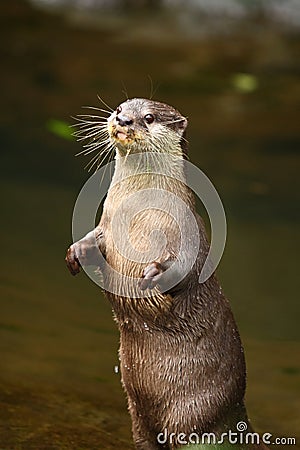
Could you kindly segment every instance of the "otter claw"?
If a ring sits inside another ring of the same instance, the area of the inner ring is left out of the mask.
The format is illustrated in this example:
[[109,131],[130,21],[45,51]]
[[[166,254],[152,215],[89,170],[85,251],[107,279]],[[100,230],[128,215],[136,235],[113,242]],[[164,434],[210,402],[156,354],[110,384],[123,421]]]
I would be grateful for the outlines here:
[[76,255],[74,243],[67,251],[66,257],[65,259],[67,266],[67,267],[72,275],[74,276],[80,272],[81,265]]
[[142,277],[144,277],[140,280],[139,285],[140,289],[143,290],[150,289],[154,288],[158,281],[161,274],[163,273],[163,269],[160,263],[157,262],[153,262],[144,269]]
[[84,266],[101,266],[101,252],[100,250],[101,240],[103,240],[103,233],[97,228],[87,234],[85,237],[71,245],[68,250],[65,260],[68,268],[71,274],[74,275],[78,274],[80,272],[80,268]]

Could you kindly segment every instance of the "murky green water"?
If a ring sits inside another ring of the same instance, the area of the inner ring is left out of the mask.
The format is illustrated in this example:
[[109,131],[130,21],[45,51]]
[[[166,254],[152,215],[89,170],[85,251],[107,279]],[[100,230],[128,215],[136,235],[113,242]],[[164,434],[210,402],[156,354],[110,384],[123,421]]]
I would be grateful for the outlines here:
[[[97,93],[114,107],[124,99],[124,85],[129,96],[148,96],[151,90],[148,75],[157,89],[154,97],[172,104],[189,117],[190,158],[211,178],[222,198],[228,219],[228,240],[225,253],[218,271],[224,289],[231,301],[245,346],[248,365],[247,405],[256,430],[270,432],[278,436],[293,436],[299,433],[300,350],[298,253],[299,249],[299,88],[299,39],[294,35],[280,35],[275,29],[261,26],[253,33],[189,40],[174,34],[174,41],[151,39],[151,35],[135,38],[133,31],[126,40],[126,32],[80,28],[57,17],[33,11],[21,2],[9,2],[3,14],[1,49],[7,57],[0,76],[4,89],[1,108],[2,226],[1,314],[0,323],[1,372],[0,447],[6,449],[90,449],[131,448],[130,423],[119,378],[114,369],[117,364],[118,335],[109,306],[98,289],[84,274],[72,279],[64,266],[64,257],[71,238],[71,215],[76,196],[89,174],[83,170],[86,159],[73,157],[80,149],[79,144],[61,139],[47,130],[47,121],[52,118],[71,122],[70,116],[79,113],[81,104],[98,105]],[[240,73],[251,74],[257,86],[249,92],[238,82]]]

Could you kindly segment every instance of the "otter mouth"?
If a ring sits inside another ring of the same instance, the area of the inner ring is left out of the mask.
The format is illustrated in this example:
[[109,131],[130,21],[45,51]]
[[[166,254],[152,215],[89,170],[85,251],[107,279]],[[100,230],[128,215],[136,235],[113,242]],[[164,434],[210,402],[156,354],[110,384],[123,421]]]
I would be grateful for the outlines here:
[[117,131],[115,136],[118,140],[123,141],[127,140],[128,139],[128,135],[122,131]]
[[126,145],[131,143],[135,140],[134,138],[134,134],[132,130],[116,127],[114,127],[111,132],[111,134],[114,140],[122,145]]

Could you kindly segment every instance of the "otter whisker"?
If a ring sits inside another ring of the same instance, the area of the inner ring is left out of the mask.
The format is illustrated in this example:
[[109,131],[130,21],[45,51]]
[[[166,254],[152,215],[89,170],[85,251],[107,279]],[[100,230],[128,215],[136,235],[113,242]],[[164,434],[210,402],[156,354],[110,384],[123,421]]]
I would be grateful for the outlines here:
[[[84,121],[84,122],[88,120],[86,119],[102,119],[98,121],[101,123],[107,123],[107,118],[103,116],[93,115],[88,115],[80,114],[82,115],[77,115],[75,119],[78,120]],[[96,120],[93,120],[93,122],[96,122]]]
[[84,148],[99,146],[105,146],[105,145],[110,143],[110,139],[108,137],[102,136],[106,139],[98,139],[94,138],[89,142],[83,145]]
[[103,161],[108,154],[105,149],[99,152],[95,155],[93,157],[87,164],[85,167],[86,168],[91,167],[87,170],[90,171],[92,168],[99,160],[104,154]]
[[103,130],[107,129],[107,122],[88,121],[87,121],[85,121],[78,124],[77,125],[80,129],[85,130],[83,129],[88,129],[92,127],[96,127],[102,130],[103,128]]
[[81,119],[77,117],[77,118],[74,119],[79,123],[76,123],[70,126],[76,127],[75,126],[93,125],[96,124],[101,125],[105,126],[103,125],[107,124],[107,121],[97,121],[93,120],[89,121],[86,119]]
[[[77,122],[83,123],[87,123],[89,118],[94,119],[90,121],[92,123],[103,123],[103,124],[107,123],[107,117],[98,115],[91,115],[85,114],[87,115],[81,114],[75,116],[71,116],[72,119],[76,121],[76,123],[71,126],[73,126],[77,124]],[[97,119],[101,119],[102,120],[99,120]]]
[[103,139],[100,139],[104,137],[104,136],[99,134],[99,132],[95,131],[93,132],[86,136],[87,135],[76,135],[77,141],[80,142],[88,140],[90,141],[86,144],[84,145],[88,145],[94,143],[95,141],[100,142],[98,141]]
[[126,86],[123,80],[121,81],[123,88],[122,92],[125,96],[127,101],[129,98]]
[[110,110],[112,112],[115,110],[113,109],[101,98],[99,94],[98,93],[97,97],[103,105],[107,107],[109,111]]
[[[104,161],[106,157],[110,155],[112,147],[107,128],[107,118],[102,116],[86,114],[81,114],[74,118],[78,123],[73,125],[78,128],[73,134],[77,139],[78,142],[86,142],[83,146],[83,150],[77,153],[76,156],[82,155],[86,156],[95,152],[97,152],[90,160],[85,167],[90,172],[95,165],[97,170]],[[89,107],[92,109],[96,109],[109,114],[111,113],[99,108]]]
[[104,109],[92,106],[84,106],[81,108],[85,109],[89,109],[103,112],[109,115],[112,115],[110,114],[114,111],[113,110],[109,111]]
[[91,126],[84,128],[80,128],[76,130],[74,130],[73,135],[78,137],[87,136],[87,134],[93,132],[98,132],[100,135],[100,133],[104,135],[107,134],[107,130],[104,128],[97,126]]
[[[110,145],[108,145],[108,150],[106,157],[108,154],[108,159],[107,164],[104,168],[104,169],[100,182],[101,185],[102,183],[107,169],[107,165],[109,165],[110,169],[110,178],[112,178],[111,169],[112,171],[112,164],[109,163],[111,163],[114,156],[115,150],[114,144],[110,143]],[[104,157],[97,166],[97,169],[102,165],[105,159]]]
[[124,159],[124,163],[126,163],[126,162],[131,150],[130,146],[129,146],[125,156]]
[[105,147],[110,144],[110,139],[108,138],[99,140],[94,139],[94,140],[83,145],[83,147],[87,149],[92,148]]
[[110,139],[108,137],[104,136],[102,136],[102,139],[98,139],[94,138],[90,140],[91,141],[83,145],[83,147],[87,148],[88,147],[92,147],[99,146],[99,145],[103,146],[110,143]]
[[107,120],[107,117],[99,115],[89,114],[80,114],[76,115],[76,117],[80,117],[85,118],[83,117],[90,118],[99,118]]
[[89,172],[91,171],[93,166],[96,164],[99,158],[99,154],[96,155],[88,162],[84,168],[89,170],[87,171]]
[[74,133],[74,136],[78,138],[77,140],[80,141],[91,138],[92,137],[97,136],[101,137],[102,135],[104,138],[105,134],[103,131],[104,130],[100,130],[96,127],[97,128],[93,127],[88,130],[84,130],[89,132],[88,133],[87,135],[86,133],[81,131]]
[[84,150],[83,150],[76,155],[77,156],[82,154],[87,155],[99,149],[103,148],[103,152],[106,149],[109,143],[109,142],[106,141],[104,142],[101,141],[93,144],[86,144]]
[[77,135],[77,141],[82,143],[83,148],[86,148],[93,147],[101,145],[104,146],[107,142],[105,136],[99,136],[98,134],[94,134],[96,135],[92,137],[91,136],[87,142],[86,137],[81,137],[80,139]]
[[[86,156],[100,149],[101,152],[105,152],[106,150],[106,148],[101,147],[103,146],[99,146],[88,150],[86,150],[80,154],[84,154],[84,156]],[[99,154],[98,152],[97,154]]]
[[164,124],[164,125],[168,125],[170,124],[183,122],[185,120],[182,118],[177,119],[163,122],[165,123]]
[[101,138],[105,138],[107,137],[107,133],[106,130],[99,129],[99,127],[89,127],[91,128],[80,130],[78,130],[73,133],[73,137],[74,136],[79,139],[90,139],[88,138],[96,135],[100,137]]
[[95,153],[85,167],[90,171],[95,167],[98,169],[105,160],[107,158],[112,159],[115,149],[115,147],[110,138],[107,127],[107,120],[108,118],[114,110],[107,105],[102,98],[98,95],[100,101],[107,109],[91,106],[83,106],[83,108],[103,113],[106,115],[86,114],[80,114],[73,118],[77,122],[72,126],[76,128],[76,130],[73,134],[79,142],[87,141],[83,146],[83,151],[78,152],[76,156],[82,155],[82,154],[86,156],[90,154]]
[[100,148],[104,146],[100,145],[97,145],[99,146],[96,146],[92,148],[87,148],[76,154],[75,156],[78,156],[83,154],[85,156],[94,152]]
[[[105,149],[104,149],[92,158],[92,159],[87,165],[85,168],[89,167],[88,172],[89,170],[89,173],[96,164],[96,170],[98,170],[105,160],[106,157],[111,155],[111,149],[107,148]],[[104,174],[106,169],[105,167]],[[102,178],[101,183],[103,179],[104,178]]]
[[73,132],[81,135],[86,134],[92,131],[96,131],[96,130],[100,133],[107,133],[107,127],[102,126],[102,125],[100,126],[97,124],[94,125],[82,126]]

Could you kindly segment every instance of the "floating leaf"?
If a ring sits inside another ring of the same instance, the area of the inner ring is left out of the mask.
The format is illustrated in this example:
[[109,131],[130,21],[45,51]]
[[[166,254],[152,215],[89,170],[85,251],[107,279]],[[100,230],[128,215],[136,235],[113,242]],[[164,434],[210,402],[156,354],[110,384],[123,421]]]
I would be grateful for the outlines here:
[[258,78],[253,75],[245,73],[237,73],[232,76],[232,83],[235,89],[238,91],[243,93],[247,93],[255,91],[258,87]]
[[72,131],[69,124],[66,122],[60,120],[54,119],[49,119],[46,123],[46,128],[51,132],[57,136],[61,137],[61,138],[69,140],[73,140]]

